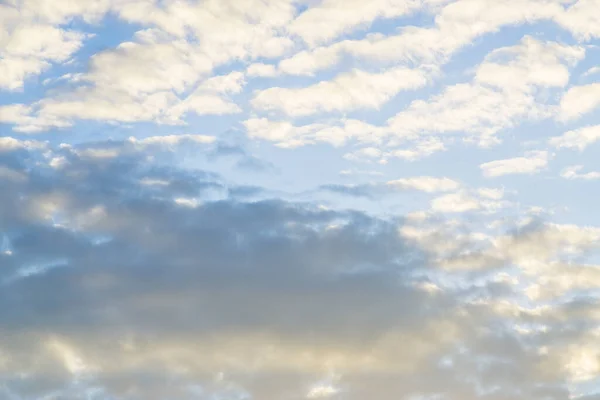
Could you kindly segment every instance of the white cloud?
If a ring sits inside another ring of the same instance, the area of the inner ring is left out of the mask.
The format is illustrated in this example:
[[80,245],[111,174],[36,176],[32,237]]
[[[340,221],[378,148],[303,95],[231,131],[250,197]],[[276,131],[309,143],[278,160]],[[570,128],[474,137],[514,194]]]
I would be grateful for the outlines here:
[[340,44],[334,44],[332,47],[318,48],[311,51],[302,51],[289,58],[281,60],[278,65],[278,70],[284,74],[297,75],[305,75],[312,76],[316,72],[333,66],[339,62],[341,55],[337,49],[342,45]]
[[[49,68],[52,63],[61,63],[67,61],[81,46],[87,35],[78,32],[61,29],[48,24],[30,23],[19,20],[11,30],[8,26],[7,41],[0,41],[0,89],[16,90],[22,88],[26,79],[31,76],[38,75]],[[0,5],[0,13],[5,11],[5,6]]]
[[528,153],[523,157],[519,157],[508,159],[493,161],[481,164],[480,167],[485,177],[495,177],[512,174],[532,174],[537,173],[544,169],[547,165],[550,157],[546,151],[534,151]]
[[590,68],[581,75],[584,77],[585,77],[593,75],[600,73],[600,67],[592,67]]
[[26,133],[43,131],[48,129],[51,127],[66,127],[71,126],[69,122],[63,120],[53,116],[34,116],[30,115],[35,111],[33,107],[20,104],[10,104],[12,105],[0,106],[0,122],[18,125],[13,130]]
[[368,147],[364,147],[351,153],[347,153],[342,157],[347,160],[352,161],[371,163],[376,161],[381,164],[388,163],[385,157],[386,155],[383,151],[375,147],[370,146]]
[[38,75],[47,70],[54,64],[60,64],[69,60],[82,45],[84,41],[89,35],[70,29],[65,29],[61,25],[66,24],[75,18],[80,17],[87,22],[97,21],[109,8],[108,0],[83,0],[75,2],[57,2],[50,0],[20,0],[0,3],[0,90],[18,90],[22,89],[26,79]]
[[591,40],[589,39],[600,37],[600,3],[596,0],[580,0],[569,6],[566,12],[559,13],[555,18],[556,21],[565,28],[569,30],[578,38],[582,40]]
[[340,74],[330,81],[322,81],[314,85],[303,88],[285,88],[275,87],[260,91],[255,95],[251,102],[255,109],[268,111],[277,110],[294,117],[305,116],[323,112],[342,111],[350,111],[363,108],[377,109],[402,90],[412,90],[424,86],[427,82],[426,73],[420,70],[399,67],[380,73],[373,73],[357,70]]
[[551,138],[549,141],[550,145],[559,148],[579,149],[577,150],[582,151],[588,146],[600,140],[600,125],[595,125],[593,126],[588,126],[569,131],[560,136]]
[[[19,131],[41,131],[49,128],[70,126],[77,118],[115,122],[153,121],[159,123],[181,123],[180,119],[188,112],[217,115],[240,112],[239,106],[222,97],[204,94],[209,89],[201,83],[209,78],[214,68],[236,59],[247,61],[260,57],[277,57],[294,45],[290,39],[280,35],[281,28],[293,19],[295,8],[292,2],[265,2],[256,0],[241,3],[233,1],[210,1],[197,3],[175,2],[163,6],[149,2],[120,2],[107,5],[103,10],[110,9],[120,18],[143,26],[130,41],[121,43],[115,48],[96,53],[90,58],[88,71],[79,75],[75,88],[54,94],[29,106],[31,112],[14,123]],[[54,29],[48,32],[8,36],[28,38],[27,46],[21,44],[8,47],[19,53],[13,57],[28,57],[23,68],[39,72],[38,65],[29,62],[31,53],[43,61],[62,61],[78,48],[83,36],[70,37],[71,32]],[[61,47],[48,45],[49,40],[55,41],[64,39]],[[7,72],[0,77],[13,80]]]
[[323,122],[304,125],[295,125],[288,121],[275,121],[264,118],[253,117],[243,122],[249,137],[275,142],[276,146],[286,148],[293,148],[322,142],[337,146],[341,146],[354,139],[360,145],[368,147],[346,154],[343,158],[356,161],[368,161],[375,152],[384,164],[389,158],[399,158],[409,161],[413,161],[428,156],[437,152],[446,150],[444,143],[437,137],[426,137],[404,144],[399,144],[384,140],[393,133],[385,126],[377,126],[355,119],[343,119],[339,121],[327,120]]
[[563,96],[560,103],[560,119],[567,121],[576,119],[592,111],[600,106],[600,83],[588,84],[590,85],[577,86],[570,88]]
[[14,137],[0,137],[0,153],[13,151],[21,149],[39,149],[44,148],[46,144],[42,142],[37,141],[33,141],[27,140],[25,141],[13,138]]
[[504,196],[504,189],[490,188],[481,188],[477,190],[477,193],[482,197],[493,200],[499,200],[503,198]]
[[10,0],[7,2],[13,6],[20,14],[21,18],[37,20],[52,24],[64,24],[76,17],[80,17],[85,21],[89,23],[97,22],[111,7],[111,1],[107,0],[79,0],[75,2],[57,2],[53,0]]
[[332,385],[317,385],[309,390],[305,398],[312,399],[323,399],[331,397],[339,393],[339,389]]
[[171,2],[163,6],[149,2],[131,2],[119,4],[116,10],[121,18],[129,21],[157,27],[171,35],[183,39],[190,34],[198,40],[196,53],[206,56],[216,64],[221,64],[234,59],[266,57],[278,57],[293,45],[291,40],[278,32],[294,18],[295,10],[293,2],[285,0],[274,2],[267,2],[256,0],[249,0],[241,3],[234,0],[225,1],[187,2]]
[[463,132],[474,137],[480,144],[487,145],[498,140],[493,136],[500,130],[513,126],[525,118],[539,118],[549,115],[545,107],[536,101],[536,88],[564,87],[568,82],[569,76],[568,67],[585,55],[583,48],[566,46],[550,42],[542,42],[526,36],[519,45],[498,49],[491,52],[482,64],[477,67],[473,82],[456,84],[448,87],[440,94],[427,101],[417,100],[411,103],[409,107],[389,120],[390,128],[398,134],[408,136],[430,132],[438,133]]
[[236,94],[241,92],[245,84],[245,78],[243,73],[235,71],[225,75],[212,77],[201,83],[197,89],[165,112],[165,117],[174,123],[179,122],[184,115],[189,112],[193,112],[199,115],[216,115],[231,114],[241,112],[241,108],[235,103],[225,98],[224,95],[229,94]]
[[322,142],[330,143],[335,146],[339,146],[347,142],[349,139],[354,138],[362,142],[377,141],[379,137],[383,134],[383,129],[368,124],[358,120],[350,119],[345,119],[334,124],[324,123],[316,123],[305,125],[297,126],[287,121],[273,121],[266,118],[251,118],[243,122],[249,137],[254,138],[258,138],[274,142],[280,147],[291,148]]
[[460,183],[454,180],[447,178],[441,178],[426,176],[417,176],[419,177],[404,178],[387,182],[386,185],[405,190],[409,189],[421,191],[429,193],[452,191],[457,189],[460,187]]
[[359,0],[326,0],[300,14],[288,27],[289,32],[299,36],[311,46],[323,43],[349,32],[359,27],[367,26],[374,20],[378,18],[393,18],[401,16],[430,4],[440,4],[448,0],[374,0],[366,2]]
[[476,210],[479,210],[482,206],[479,200],[469,195],[468,193],[461,191],[462,192],[453,193],[441,196],[436,198],[431,201],[431,209],[436,212],[447,213],[459,213]]
[[209,93],[225,93],[236,94],[241,92],[246,84],[244,74],[238,71],[233,71],[226,75],[222,75],[214,76],[202,82],[197,89],[197,91],[201,91]]
[[426,137],[419,140],[412,144],[412,147],[390,151],[390,156],[404,159],[410,161],[414,161],[421,158],[426,157],[438,152],[446,150],[446,147],[441,139],[434,137]]
[[600,179],[600,172],[593,171],[593,172],[582,173],[578,172],[583,169],[583,165],[575,165],[565,168],[561,173],[561,177],[568,179],[575,180],[591,180]]
[[[500,88],[508,88],[518,90],[531,90],[534,86],[545,87],[565,87],[569,81],[569,66],[573,66],[585,56],[585,48],[577,46],[568,46],[553,42],[543,42],[526,35],[519,45],[497,49],[488,54],[484,63],[478,67],[475,78],[477,82]],[[506,62],[507,57],[510,61]]]
[[300,52],[293,56],[280,62],[279,67],[282,72],[290,74],[310,75],[319,70],[331,67],[339,62],[344,54],[373,63],[413,62],[418,63],[445,63],[454,52],[467,45],[479,36],[496,31],[503,26],[512,25],[552,18],[564,11],[560,1],[544,0],[511,0],[499,2],[491,2],[487,0],[460,0],[447,4],[436,17],[434,27],[426,28],[410,26],[403,29],[396,35],[368,35],[365,39],[340,41],[331,45]]
[[255,77],[272,77],[277,76],[278,72],[275,66],[271,64],[257,63],[253,63],[247,67],[247,72],[248,76]]
[[362,176],[381,176],[385,175],[383,173],[379,171],[369,170],[346,169],[339,172],[339,175],[347,177]]
[[[377,143],[385,139],[390,139],[380,151],[380,162],[395,157],[412,161],[446,149],[444,141],[439,137],[425,136],[435,133],[452,133],[465,135],[464,139],[485,146],[497,143],[496,134],[501,130],[518,124],[525,118],[536,119],[551,116],[552,108],[542,103],[544,99],[539,96],[541,89],[562,88],[569,82],[569,68],[585,55],[584,49],[576,46],[567,46],[552,42],[542,42],[526,35],[518,45],[493,50],[476,69],[474,78],[471,83],[461,83],[449,86],[441,93],[426,101],[420,100],[413,101],[407,108],[388,120],[388,125],[377,127],[362,123],[363,134],[355,135],[337,127],[327,130],[327,123],[306,125],[301,128],[287,124],[285,137],[294,137],[294,143],[281,144],[287,146],[298,146],[315,141],[306,139],[318,131],[340,139],[338,143],[343,143],[350,138],[361,139],[371,139],[369,143]],[[396,68],[380,74],[372,74],[356,71],[305,88],[293,89],[276,87],[259,92],[253,100],[253,107],[269,111],[278,110],[292,116],[304,116],[320,112],[343,111],[367,107],[376,108],[399,90],[384,79],[395,71],[414,71]],[[253,136],[274,137],[272,132],[265,125],[262,133]],[[358,152],[346,156],[354,160],[361,160]],[[284,125],[280,125],[276,131],[281,133]]]
[[[166,89],[170,86],[177,91],[183,91],[186,85],[185,79],[179,76],[170,83],[159,77],[165,71],[158,72],[154,83],[145,80],[144,76],[134,71],[137,67],[119,66],[130,71],[118,78],[114,74],[115,82],[103,84],[96,82],[96,86],[84,88],[52,98],[43,99],[29,106],[17,104],[0,108],[0,121],[16,124],[15,130],[25,132],[40,132],[52,127],[61,128],[71,126],[74,120],[83,119],[125,122],[148,121],[170,124],[181,124],[184,116],[191,112],[200,115],[219,115],[236,113],[242,111],[237,104],[228,99],[228,95],[239,93],[245,84],[244,74],[235,71],[223,76],[215,76],[202,81],[193,92],[181,97]],[[92,79],[90,74],[84,79]],[[177,68],[172,72],[177,75]],[[108,78],[103,76],[100,81]]]

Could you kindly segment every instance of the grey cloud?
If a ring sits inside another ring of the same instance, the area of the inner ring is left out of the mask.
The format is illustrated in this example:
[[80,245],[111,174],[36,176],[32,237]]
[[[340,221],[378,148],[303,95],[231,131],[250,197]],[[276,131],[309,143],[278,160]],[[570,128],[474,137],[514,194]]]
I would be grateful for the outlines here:
[[218,142],[208,154],[208,158],[214,160],[222,158],[232,158],[237,159],[235,166],[240,170],[258,172],[276,172],[277,168],[272,164],[253,155],[241,144],[239,138],[234,141],[226,137],[226,138]]
[[[52,156],[66,157],[60,169],[28,162],[28,158],[42,162],[43,154],[26,153],[7,159],[28,176],[26,181],[4,182],[0,208],[0,228],[12,254],[0,254],[0,322],[0,356],[0,388],[17,399],[41,398],[50,393],[67,400],[92,398],[90,390],[96,388],[95,399],[149,400],[236,397],[295,399],[305,398],[311,385],[334,373],[340,398],[359,399],[375,396],[384,400],[413,395],[442,393],[446,398],[541,398],[566,399],[560,371],[549,377],[541,373],[536,349],[517,339],[507,322],[488,304],[470,305],[473,298],[505,299],[515,294],[507,285],[492,284],[476,289],[450,287],[434,292],[422,288],[438,271],[426,250],[405,240],[398,231],[403,219],[380,220],[358,212],[325,210],[310,203],[295,203],[279,200],[243,201],[243,196],[261,189],[227,185],[213,173],[182,171],[147,158],[148,152],[128,151],[126,145],[113,144],[119,151],[115,157],[83,158],[80,149],[52,149]],[[206,193],[214,188],[223,189],[223,199],[207,200]],[[178,204],[174,199],[183,196],[198,198],[198,204]],[[440,359],[451,356],[453,368],[439,364]],[[483,393],[478,387],[498,389]]]

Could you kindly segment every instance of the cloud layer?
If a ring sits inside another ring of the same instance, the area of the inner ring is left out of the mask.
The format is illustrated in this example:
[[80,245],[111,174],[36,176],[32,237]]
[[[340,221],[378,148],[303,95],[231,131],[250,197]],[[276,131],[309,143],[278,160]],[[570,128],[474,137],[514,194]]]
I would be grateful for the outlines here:
[[600,220],[597,213],[599,166],[593,151],[600,137],[598,63],[600,4],[597,0],[276,0],[109,0],[91,1],[11,0],[0,3],[0,400],[297,400],[302,399],[393,400],[592,400],[600,396],[599,295]]

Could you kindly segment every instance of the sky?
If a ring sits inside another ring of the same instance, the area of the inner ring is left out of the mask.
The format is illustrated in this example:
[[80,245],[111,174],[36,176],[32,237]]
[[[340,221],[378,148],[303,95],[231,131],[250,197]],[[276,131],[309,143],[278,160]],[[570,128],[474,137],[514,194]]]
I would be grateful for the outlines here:
[[596,400],[600,399],[600,46],[600,0],[0,0],[0,400]]

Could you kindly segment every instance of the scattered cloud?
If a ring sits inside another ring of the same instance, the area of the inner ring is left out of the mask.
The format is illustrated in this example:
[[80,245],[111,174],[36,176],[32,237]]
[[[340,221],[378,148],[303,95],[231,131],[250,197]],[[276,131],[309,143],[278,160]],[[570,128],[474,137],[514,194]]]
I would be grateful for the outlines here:
[[[591,159],[563,162],[558,180],[541,175],[555,155],[540,140],[564,158],[563,149],[585,150],[599,139],[596,39],[600,38],[600,3],[596,0],[278,0],[7,0],[0,5],[0,396],[10,400],[316,399],[443,400],[468,399],[593,400],[599,372],[598,306],[600,223],[591,206],[600,174]],[[547,196],[556,185],[568,185],[568,196]],[[485,178],[502,177],[502,186],[487,185]]]
[[412,189],[430,193],[456,190],[460,187],[460,183],[448,178],[440,178],[425,176],[421,176],[419,177],[403,178],[387,182],[387,185],[403,189]]
[[592,171],[594,172],[579,173],[584,167],[581,165],[574,165],[566,168],[560,173],[562,178],[574,180],[572,179],[591,180],[600,179],[600,172]]
[[596,108],[600,106],[600,83],[571,87],[563,96],[560,103],[560,119],[565,120],[574,120],[592,111]]
[[600,125],[594,125],[592,126],[588,126],[572,130],[565,133],[561,136],[554,137],[549,140],[549,144],[557,148],[564,148],[575,149],[582,151],[587,147],[600,139]]
[[547,151],[534,151],[528,153],[523,157],[519,157],[488,162],[481,164],[480,167],[484,176],[489,177],[495,177],[514,174],[535,174],[547,167],[550,156]]
[[431,203],[431,207],[433,211],[445,213],[458,213],[481,209],[481,204],[477,199],[463,192],[454,193],[445,195],[435,198]]
[[412,102],[406,110],[400,112],[388,121],[395,134],[406,136],[421,135],[425,133],[444,133],[459,132],[464,134],[483,145],[488,145],[497,141],[496,134],[503,129],[511,127],[523,119],[533,119],[542,118],[548,115],[544,106],[536,101],[535,91],[540,88],[564,87],[568,83],[569,77],[568,65],[575,63],[585,55],[584,50],[579,47],[572,47],[550,42],[542,42],[531,37],[524,37],[519,45],[494,50],[486,56],[486,60],[477,67],[473,81],[449,86],[440,94],[434,96],[427,101],[419,100]]
[[427,83],[427,76],[424,71],[402,67],[398,67],[381,73],[372,73],[359,70],[355,70],[338,75],[332,81],[323,81],[307,87],[298,89],[274,87],[258,92],[252,100],[252,105],[255,109],[267,111],[280,111],[292,117],[304,116],[319,113],[336,111],[341,112],[364,108],[377,109],[401,91],[406,90],[413,90],[423,86]]

